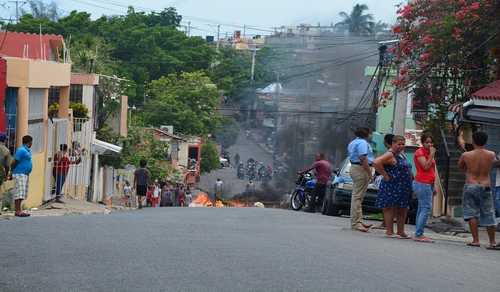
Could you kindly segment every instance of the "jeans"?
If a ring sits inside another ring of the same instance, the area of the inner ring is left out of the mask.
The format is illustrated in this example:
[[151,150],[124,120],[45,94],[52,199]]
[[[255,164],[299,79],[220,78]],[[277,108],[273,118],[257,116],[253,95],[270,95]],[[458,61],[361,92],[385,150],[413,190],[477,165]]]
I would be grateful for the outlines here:
[[464,220],[468,221],[472,219],[479,219],[479,224],[486,227],[491,226],[496,226],[497,224],[495,214],[495,197],[493,193],[491,188],[476,184],[464,184],[463,200],[463,204]]
[[61,193],[65,182],[66,176],[65,174],[57,174],[56,177],[56,198],[60,198],[61,197]]
[[500,218],[500,186],[497,186],[494,190],[496,196],[495,197],[496,218]]
[[420,183],[415,180],[413,184],[413,189],[416,194],[418,202],[418,207],[416,217],[416,229],[415,236],[419,237],[423,236],[424,232],[424,228],[431,213],[433,196],[433,185],[429,184]]

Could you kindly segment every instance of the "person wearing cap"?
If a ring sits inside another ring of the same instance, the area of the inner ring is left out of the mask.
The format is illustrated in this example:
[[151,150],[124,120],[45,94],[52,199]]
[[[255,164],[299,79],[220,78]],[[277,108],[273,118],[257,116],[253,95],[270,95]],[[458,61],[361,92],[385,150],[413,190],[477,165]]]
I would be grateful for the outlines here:
[[[5,142],[7,138],[6,134],[4,133],[0,133],[0,187],[3,185],[3,184],[7,179],[9,174],[10,166],[12,163],[12,157],[8,148],[6,147]],[[3,190],[0,188],[0,197],[0,201],[3,200]]]

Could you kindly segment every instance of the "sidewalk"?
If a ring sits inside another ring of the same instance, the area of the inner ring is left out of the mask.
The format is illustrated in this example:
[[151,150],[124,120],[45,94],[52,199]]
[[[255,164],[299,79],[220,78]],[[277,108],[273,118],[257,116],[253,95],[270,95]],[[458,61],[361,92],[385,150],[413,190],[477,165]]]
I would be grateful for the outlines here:
[[[438,218],[434,218],[436,219],[431,219],[425,229],[425,235],[435,241],[444,241],[461,243],[465,244],[472,241],[472,236],[467,230],[452,223],[449,223]],[[484,247],[489,243],[487,233],[485,228],[480,228],[479,233],[481,243]],[[415,225],[406,225],[405,230],[407,234],[413,237],[415,233]],[[377,234],[383,234],[386,230],[376,229],[370,229],[370,232]],[[382,222],[378,221],[366,221],[375,226],[377,226]],[[500,242],[500,233],[497,231],[496,236],[497,242]]]
[[[113,212],[131,210],[130,208],[126,208],[122,206],[114,206],[111,208],[109,208],[104,205],[83,201],[71,199],[63,199],[64,204],[52,202],[46,204],[37,208],[33,208],[28,212],[34,217],[56,216],[79,215],[102,214],[109,214]],[[3,219],[11,219],[15,218],[13,211],[3,211],[0,216],[0,220]]]

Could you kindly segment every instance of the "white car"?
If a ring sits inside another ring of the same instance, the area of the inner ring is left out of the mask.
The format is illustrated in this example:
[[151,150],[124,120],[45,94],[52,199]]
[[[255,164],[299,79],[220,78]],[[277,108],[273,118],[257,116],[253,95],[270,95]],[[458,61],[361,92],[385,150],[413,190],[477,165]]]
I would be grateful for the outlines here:
[[221,157],[219,159],[221,167],[222,168],[231,166],[229,164],[229,163],[228,159]]

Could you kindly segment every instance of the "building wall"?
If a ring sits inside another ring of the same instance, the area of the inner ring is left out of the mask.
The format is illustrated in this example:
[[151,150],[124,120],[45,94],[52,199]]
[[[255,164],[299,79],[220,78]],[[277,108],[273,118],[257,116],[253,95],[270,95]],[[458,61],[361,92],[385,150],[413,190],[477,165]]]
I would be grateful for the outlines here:
[[93,109],[94,109],[93,103],[94,95],[94,86],[92,85],[83,85],[82,101],[89,111],[89,117],[92,118],[94,117]]
[[29,185],[28,198],[24,202],[24,208],[31,208],[40,206],[43,202],[44,198],[45,183],[45,179],[46,159],[45,161],[46,154],[45,152],[33,154],[33,170],[29,178]]
[[70,78],[71,64],[67,63],[60,63],[48,61],[39,61],[24,59],[6,57],[8,70],[7,81],[8,86],[14,87],[48,88],[51,86],[70,86]]
[[[33,170],[30,176],[28,199],[24,203],[24,207],[29,208],[40,206],[48,197],[49,185],[51,174],[49,162],[48,151],[48,89],[52,86],[61,87],[61,98],[60,100],[62,117],[68,120],[68,115],[70,75],[71,64],[6,57],[7,65],[7,76],[6,80],[9,87],[17,88],[16,109],[16,143],[18,147],[21,141],[21,137],[28,134],[38,136],[38,145],[33,152]],[[39,122],[29,125],[28,123],[28,119],[37,120]],[[30,98],[32,103],[32,110],[30,114]],[[70,131],[66,131],[67,135]]]

